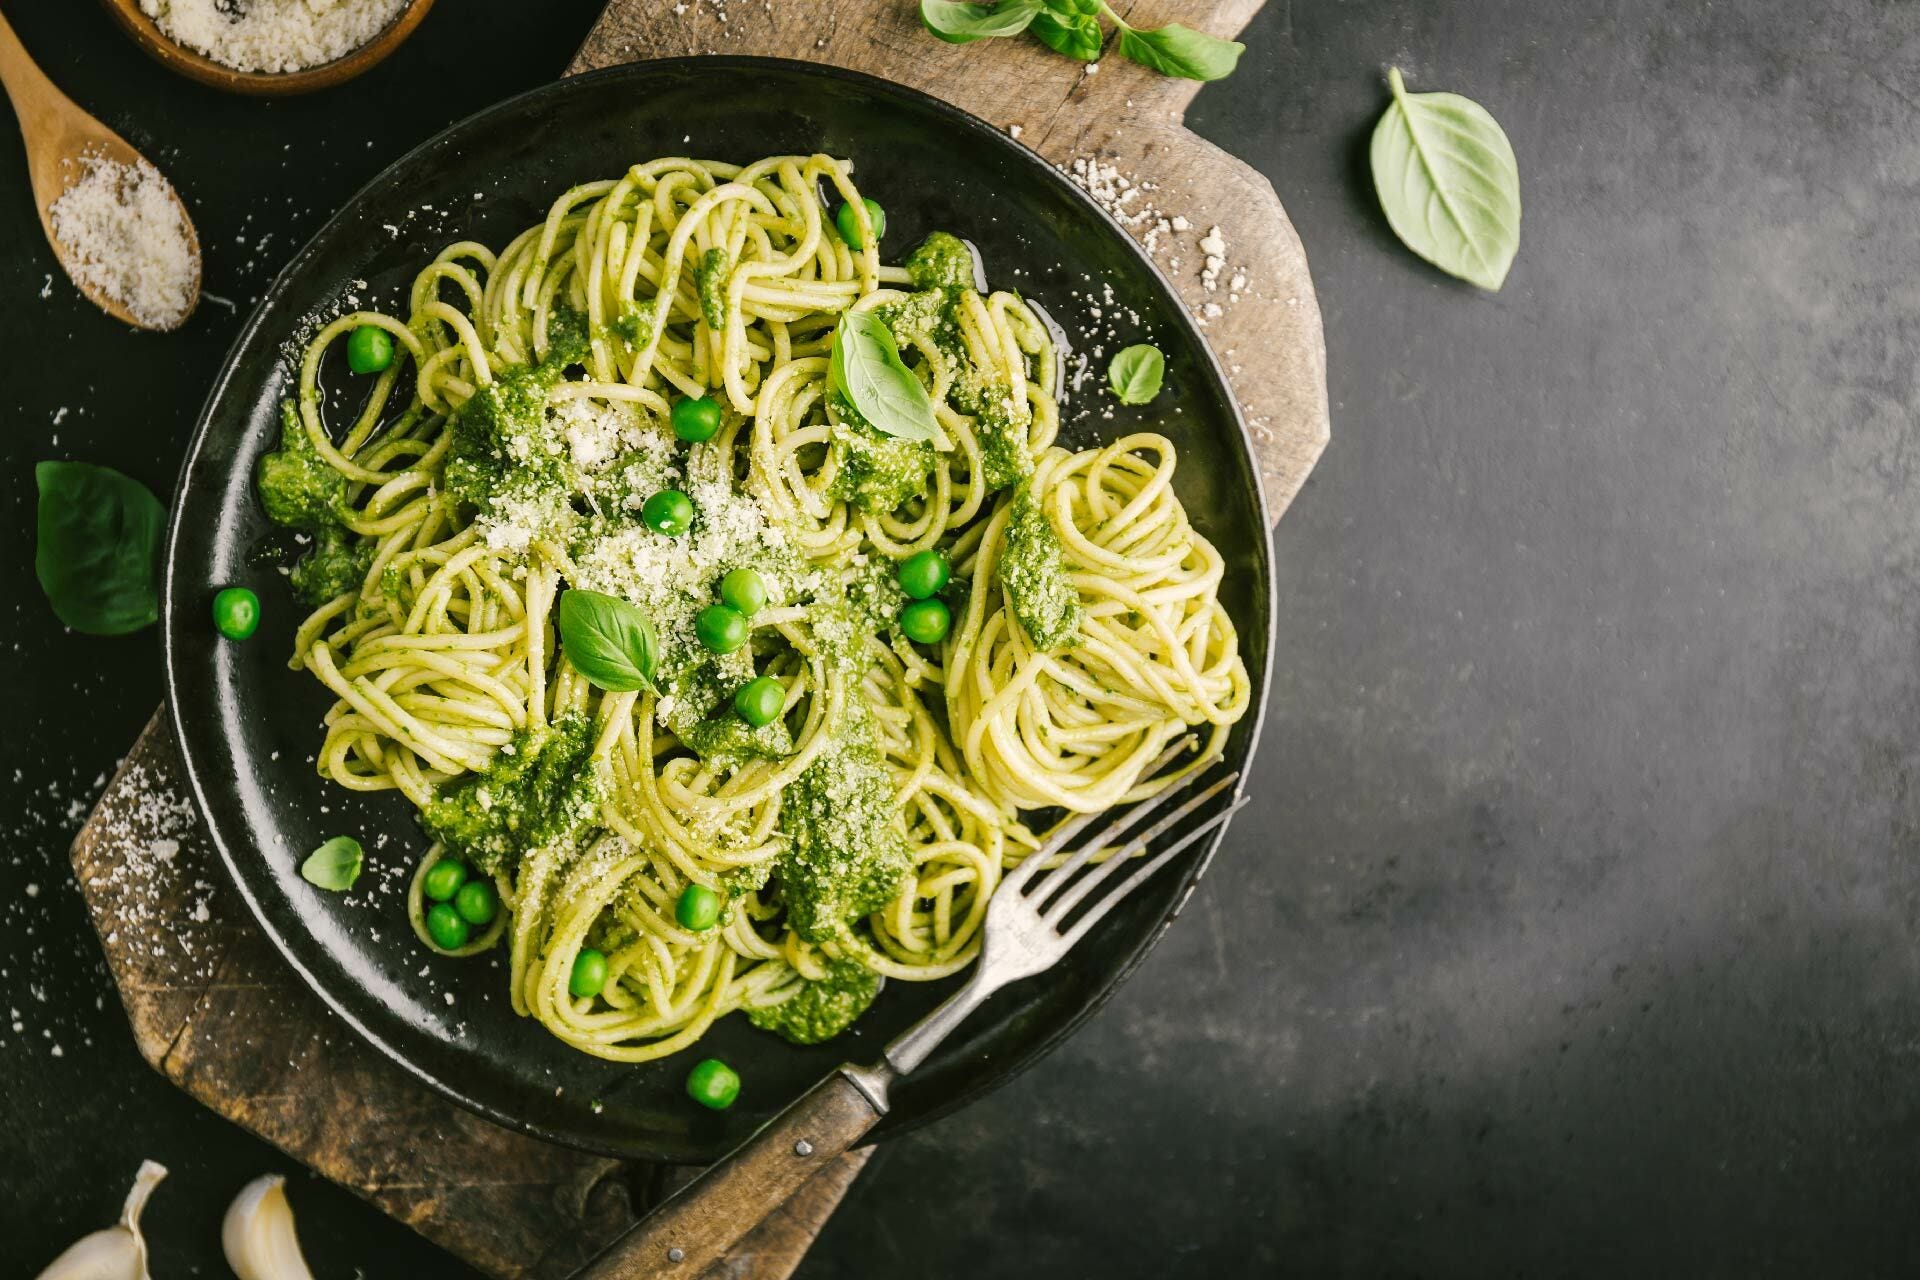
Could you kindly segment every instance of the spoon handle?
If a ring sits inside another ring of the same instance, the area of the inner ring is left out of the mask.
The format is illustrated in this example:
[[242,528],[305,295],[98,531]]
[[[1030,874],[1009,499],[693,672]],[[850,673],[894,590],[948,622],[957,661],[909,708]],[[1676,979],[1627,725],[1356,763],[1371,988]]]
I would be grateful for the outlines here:
[[0,13],[0,82],[12,102],[24,133],[57,111],[56,103],[66,103],[65,97],[40,70],[26,51],[4,15]]

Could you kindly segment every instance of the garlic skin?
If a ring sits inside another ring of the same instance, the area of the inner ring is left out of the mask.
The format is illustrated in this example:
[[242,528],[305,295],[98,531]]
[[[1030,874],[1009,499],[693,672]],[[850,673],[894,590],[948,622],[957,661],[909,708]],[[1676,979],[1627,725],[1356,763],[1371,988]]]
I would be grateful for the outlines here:
[[146,1244],[137,1223],[147,1201],[160,1181],[167,1176],[167,1169],[153,1160],[143,1161],[116,1225],[87,1235],[65,1250],[40,1273],[38,1280],[148,1280]]
[[231,1204],[222,1223],[222,1242],[227,1261],[239,1280],[313,1280],[298,1243],[292,1211],[284,1191],[284,1177],[267,1174],[246,1185]]

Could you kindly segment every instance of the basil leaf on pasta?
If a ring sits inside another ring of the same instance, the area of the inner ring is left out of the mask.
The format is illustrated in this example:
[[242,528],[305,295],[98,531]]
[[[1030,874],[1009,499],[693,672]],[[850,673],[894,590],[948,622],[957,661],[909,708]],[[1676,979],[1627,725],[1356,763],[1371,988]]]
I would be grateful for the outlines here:
[[939,38],[950,43],[966,43],[977,39],[1012,36],[1023,32],[1043,7],[1041,0],[1001,0],[999,4],[957,2],[953,0],[921,0],[920,13],[923,24]]
[[156,572],[165,519],[165,509],[143,484],[113,469],[75,462],[47,461],[35,466],[38,499],[35,573],[56,615],[69,628],[93,635],[121,635],[139,630],[158,620]]
[[1232,74],[1245,47],[1242,43],[1220,39],[1178,24],[1168,24],[1159,28],[1145,30],[1123,29],[1120,38],[1120,52],[1132,61],[1169,76],[1200,81],[1216,81]]
[[924,386],[901,360],[891,333],[881,319],[870,311],[849,311],[843,314],[834,331],[830,363],[830,383],[867,423],[883,434],[909,440],[933,440],[938,433],[933,408]]
[[1468,99],[1451,93],[1407,94],[1399,69],[1388,71],[1393,101],[1376,126],[1371,143],[1371,169],[1381,205],[1394,232],[1414,252],[1443,271],[1493,292],[1501,289],[1519,245],[1521,204],[1517,159],[1503,130],[1485,109]]
[[1133,405],[1145,404],[1157,396],[1162,387],[1165,364],[1163,354],[1151,344],[1138,344],[1124,349],[1117,353],[1110,364],[1108,374],[1110,387],[1122,403]]
[[326,841],[312,852],[303,862],[300,869],[301,876],[316,887],[331,891],[347,891],[355,883],[363,867],[364,853],[360,843],[350,836],[337,836]]
[[557,612],[561,639],[568,661],[592,684],[611,693],[651,689],[657,658],[657,642],[651,622],[643,611],[623,599],[597,592],[573,589],[562,594]]

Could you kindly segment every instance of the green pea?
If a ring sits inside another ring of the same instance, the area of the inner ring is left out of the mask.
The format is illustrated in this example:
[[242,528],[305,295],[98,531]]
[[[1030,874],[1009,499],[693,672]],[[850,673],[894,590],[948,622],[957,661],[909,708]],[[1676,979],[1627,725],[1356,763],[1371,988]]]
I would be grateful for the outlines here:
[[779,681],[769,676],[761,676],[746,684],[736,691],[733,704],[737,713],[747,724],[757,728],[772,722],[779,714],[785,702],[785,690]]
[[452,906],[468,924],[484,926],[494,920],[499,908],[499,900],[493,884],[483,879],[473,879],[460,886],[452,899]]
[[924,600],[934,595],[947,585],[951,576],[950,566],[944,554],[937,550],[928,550],[914,554],[900,563],[897,572],[897,581],[904,593],[914,599]]
[[352,371],[359,374],[377,373],[385,370],[393,363],[393,339],[385,329],[375,325],[362,325],[353,330],[347,341],[347,359]]
[[456,950],[466,945],[471,937],[471,926],[452,905],[443,902],[435,905],[427,911],[426,920],[427,931],[434,944],[444,950]]
[[[848,246],[856,251],[862,250],[864,246],[851,204],[843,202],[835,215],[835,224],[842,238]],[[877,242],[884,238],[886,227],[886,216],[883,208],[873,200],[863,198],[862,203],[865,207]]]
[[714,1110],[724,1110],[732,1106],[740,1092],[740,1078],[728,1065],[716,1059],[704,1059],[695,1065],[689,1073],[686,1082],[687,1093],[697,1103]]
[[722,416],[720,407],[712,397],[685,398],[674,404],[670,413],[671,424],[678,439],[689,443],[706,441],[714,436],[721,426]]
[[259,602],[254,592],[244,587],[229,587],[218,592],[214,599],[212,609],[215,626],[222,635],[232,640],[245,640],[256,631],[260,618]]
[[721,898],[715,891],[696,883],[690,883],[682,892],[675,906],[675,918],[685,928],[698,932],[710,930],[718,920],[721,910]]
[[712,653],[727,654],[739,649],[747,640],[750,628],[746,618],[737,610],[725,605],[710,605],[700,611],[695,620],[696,635],[702,645]]
[[934,644],[945,638],[949,630],[951,619],[948,606],[937,598],[917,601],[904,607],[899,616],[900,629],[913,641],[924,644]]
[[642,510],[642,519],[647,526],[664,535],[677,536],[685,533],[690,528],[694,513],[693,505],[687,495],[677,490],[663,490],[647,498]]
[[604,988],[608,974],[607,957],[596,949],[583,949],[577,955],[570,974],[568,991],[577,998],[590,998],[599,994]]
[[468,879],[469,871],[464,862],[453,858],[442,858],[429,868],[422,880],[422,891],[425,897],[434,901],[446,901],[453,898],[455,894]]
[[719,594],[723,602],[746,617],[751,617],[767,604],[769,593],[765,580],[758,572],[750,568],[737,568],[727,573],[720,582]]

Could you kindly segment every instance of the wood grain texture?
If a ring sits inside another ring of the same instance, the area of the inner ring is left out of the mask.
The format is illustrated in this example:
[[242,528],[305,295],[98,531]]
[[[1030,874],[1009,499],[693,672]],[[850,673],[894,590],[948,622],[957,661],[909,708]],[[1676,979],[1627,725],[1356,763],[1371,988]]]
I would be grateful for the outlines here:
[[784,1204],[858,1142],[880,1118],[881,1112],[847,1076],[834,1072],[761,1128],[750,1140],[707,1169],[652,1212],[640,1225],[617,1241],[583,1271],[578,1280],[667,1280],[719,1266],[730,1249],[775,1207]]
[[[1020,142],[1070,173],[1076,160],[1111,167],[1138,190],[1122,207],[1122,223],[1150,249],[1198,320],[1233,384],[1253,437],[1272,519],[1277,520],[1297,493],[1329,440],[1324,340],[1305,251],[1270,183],[1259,172],[1188,131],[1181,122],[1200,85],[1151,73],[1108,51],[1095,72],[1026,38],[949,45],[930,36],[918,22],[916,0],[818,0],[803,4],[766,0],[613,0],[571,67],[575,72],[647,58],[703,53],[775,56],[835,64],[922,89],[1009,131],[1018,125]],[[1139,0],[1113,6],[1130,22],[1145,27],[1175,20],[1222,37],[1238,33],[1261,7],[1260,0]],[[1209,290],[1199,241],[1216,226],[1226,244],[1225,265]],[[1244,289],[1228,288],[1236,272],[1246,275]],[[1188,230],[1173,230],[1174,216],[1187,220]],[[1135,216],[1150,206],[1160,217]]]
[[[443,1101],[368,1049],[306,990],[253,925],[193,813],[170,727],[162,713],[149,725],[73,846],[73,862],[143,1056],[192,1095],[494,1276],[546,1280],[566,1275],[693,1173],[639,1168],[559,1149],[499,1128]],[[1271,512],[1278,519],[1328,442],[1324,347],[1306,256],[1271,187],[1257,172],[1187,132],[1180,119],[1199,86],[1154,76],[1113,56],[1094,73],[1025,39],[948,47],[920,29],[912,0],[725,0],[723,23],[712,0],[690,0],[681,14],[663,0],[615,0],[580,51],[573,70],[690,52],[753,53],[835,63],[924,89],[1007,129],[1055,164],[1071,168],[1075,159],[1109,165],[1138,189],[1121,208],[1122,222],[1151,249],[1196,315],[1231,378],[1254,435]],[[781,1211],[740,1242],[702,1280],[787,1280],[871,1152],[853,1151],[816,1173]],[[1259,7],[1258,0],[1159,0],[1115,6],[1142,26],[1177,20],[1222,36],[1238,31]],[[1227,263],[1211,291],[1202,283],[1199,238],[1216,225],[1227,245]],[[1191,224],[1182,232],[1137,214],[1146,205]],[[1239,270],[1249,278],[1242,291],[1226,287]]]

